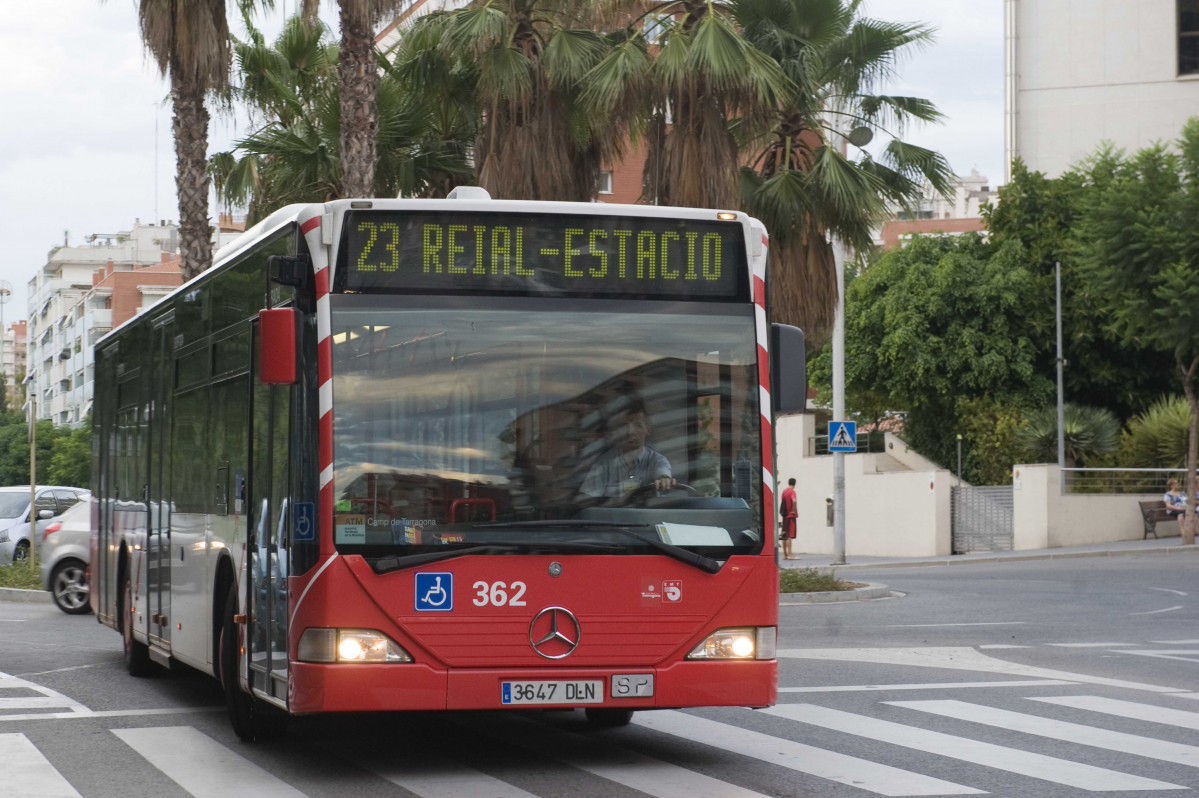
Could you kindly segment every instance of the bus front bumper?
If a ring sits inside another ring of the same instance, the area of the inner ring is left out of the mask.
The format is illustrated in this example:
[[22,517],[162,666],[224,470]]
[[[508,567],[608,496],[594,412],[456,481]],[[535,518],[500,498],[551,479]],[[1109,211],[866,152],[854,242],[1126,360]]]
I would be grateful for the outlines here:
[[[637,709],[725,706],[764,707],[777,703],[777,660],[760,661],[682,662],[656,668],[556,668],[438,669],[422,664],[370,665],[292,663],[289,707],[292,714],[429,710],[555,709],[585,707]],[[506,704],[504,695],[512,696],[511,687],[505,692],[505,684],[590,684],[598,690],[581,701],[571,700],[558,691],[542,704]],[[652,696],[613,698],[613,675],[653,674]]]

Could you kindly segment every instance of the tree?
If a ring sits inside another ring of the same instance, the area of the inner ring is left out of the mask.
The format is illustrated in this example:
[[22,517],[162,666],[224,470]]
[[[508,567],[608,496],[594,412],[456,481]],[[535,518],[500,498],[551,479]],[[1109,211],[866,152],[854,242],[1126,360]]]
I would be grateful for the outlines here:
[[[1199,213],[1199,119],[1191,119],[1184,127],[1175,151],[1159,144],[1141,150],[1130,157],[1116,160],[1111,184],[1088,199],[1079,228],[1081,268],[1095,286],[1095,293],[1108,320],[1107,328],[1125,342],[1134,342],[1173,355],[1174,371],[1190,407],[1187,455],[1187,493],[1193,499],[1197,494],[1196,464],[1199,459],[1199,283],[1199,232],[1193,223]],[[1183,543],[1194,544],[1197,520],[1193,500],[1188,502],[1183,532]]]
[[[319,22],[292,17],[271,46],[247,19],[248,40],[233,40],[239,79],[233,93],[249,107],[256,128],[237,142],[232,152],[214,154],[210,163],[219,198],[226,203],[246,206],[251,225],[285,204],[296,202],[324,202],[344,195],[340,154],[340,108],[336,45],[330,42],[328,29]],[[444,196],[458,179],[470,172],[466,162],[470,126],[463,117],[432,107],[429,94],[403,91],[393,73],[382,74],[376,96],[379,156],[371,196]]]
[[[832,326],[838,292],[830,238],[839,239],[852,253],[871,251],[875,232],[895,207],[909,206],[922,196],[926,183],[945,195],[952,190],[952,169],[941,154],[906,142],[899,137],[912,122],[938,122],[942,116],[927,99],[877,93],[904,54],[932,42],[932,30],[921,25],[880,21],[859,16],[859,3],[852,0],[733,0],[730,8],[748,43],[780,65],[787,80],[778,105],[770,109],[770,133],[744,150],[747,163],[741,170],[743,208],[764,222],[771,236],[772,313],[776,321],[800,326],[813,340],[821,340]],[[887,133],[889,139],[879,161],[862,148],[852,160],[846,153],[848,142],[866,143],[860,136],[866,131]]]
[[416,22],[397,52],[395,65],[411,90],[440,92],[450,108],[469,104],[478,121],[474,152],[477,182],[495,197],[510,199],[591,201],[597,191],[602,164],[618,159],[627,141],[636,104],[620,85],[612,106],[601,111],[582,102],[590,72],[611,49],[613,38],[597,30],[603,23],[595,5],[567,0],[491,0],[443,14],[429,14]]
[[1187,400],[1183,396],[1174,395],[1163,397],[1148,407],[1144,412],[1129,420],[1122,442],[1121,465],[1130,468],[1181,468],[1185,466],[1191,413]]
[[999,190],[999,201],[983,211],[992,242],[998,246],[1017,241],[1023,249],[1023,260],[1033,275],[1034,287],[1026,301],[1039,310],[1029,316],[1030,332],[1039,345],[1038,370],[1049,376],[1056,372],[1055,313],[1055,262],[1061,262],[1062,293],[1063,355],[1067,362],[1063,372],[1065,398],[1081,404],[1107,408],[1122,420],[1139,412],[1163,394],[1173,382],[1173,356],[1167,352],[1156,351],[1137,340],[1122,340],[1108,331],[1104,301],[1097,294],[1097,286],[1082,272],[1078,263],[1078,241],[1074,232],[1086,197],[1104,190],[1111,180],[1117,155],[1110,147],[1103,147],[1056,179],[1029,170],[1018,160],[1013,163],[1011,181]]
[[[590,74],[586,100],[598,113],[607,114],[632,99],[641,104],[640,115],[650,114],[645,134],[648,152],[644,168],[642,200],[658,204],[714,208],[740,207],[738,170],[741,154],[740,143],[768,130],[772,113],[788,91],[787,80],[777,62],[752,46],[741,34],[729,4],[700,0],[669,0],[645,3],[616,0],[612,5],[615,12],[635,16],[624,37]],[[642,31],[647,19],[660,32],[651,50]]]
[[179,206],[181,269],[185,282],[212,266],[212,237],[208,215],[209,176],[207,169],[207,152],[209,115],[204,103],[208,93],[227,86],[230,61],[229,33],[224,0],[139,0],[139,18],[142,40],[164,76],[169,78],[174,112],[173,121],[177,166],[176,180]]
[[380,65],[374,50],[375,27],[386,13],[397,10],[406,0],[338,0],[341,35],[341,43],[338,60],[340,115],[340,154],[343,196],[356,197],[371,196],[375,185],[375,171],[378,159],[377,142],[379,119],[376,109],[376,98],[379,86]]
[[[1065,464],[1069,469],[1119,449],[1121,428],[1119,420],[1107,409],[1084,406],[1067,402],[1063,407],[1063,440]],[[1056,405],[1047,405],[1031,414],[1017,432],[1016,437],[1022,448],[1027,462],[1058,462],[1058,430]]]
[[91,488],[92,447],[91,442],[91,420],[89,415],[87,422],[79,428],[62,435],[55,440],[46,474],[49,482],[53,484]]
[[[846,403],[851,409],[868,405],[906,413],[905,440],[933,460],[948,464],[956,457],[956,434],[965,428],[968,418],[966,401],[987,397],[996,405],[996,417],[1011,418],[1014,408],[1031,408],[1050,402],[1054,384],[1036,369],[1037,344],[1027,333],[1029,308],[1026,300],[1033,278],[1022,262],[1018,245],[1006,245],[994,253],[977,235],[948,238],[918,237],[905,248],[890,252],[848,284],[846,299]],[[813,381],[827,385],[831,358],[827,347],[813,362]]]

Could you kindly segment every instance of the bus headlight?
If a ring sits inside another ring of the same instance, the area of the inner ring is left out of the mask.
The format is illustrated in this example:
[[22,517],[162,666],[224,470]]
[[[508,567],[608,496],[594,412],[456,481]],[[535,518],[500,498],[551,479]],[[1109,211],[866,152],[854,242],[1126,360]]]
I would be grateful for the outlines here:
[[688,660],[767,660],[776,658],[776,627],[746,627],[720,629],[712,633],[686,656]]
[[322,628],[308,628],[302,634],[298,648],[298,659],[305,662],[324,663],[409,663],[414,660],[409,653],[385,635],[375,630]]

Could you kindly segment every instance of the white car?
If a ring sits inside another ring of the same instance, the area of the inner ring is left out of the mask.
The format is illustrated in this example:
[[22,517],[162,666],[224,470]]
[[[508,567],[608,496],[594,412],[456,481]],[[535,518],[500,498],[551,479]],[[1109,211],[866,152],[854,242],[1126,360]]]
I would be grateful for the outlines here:
[[42,583],[59,609],[68,614],[87,614],[90,610],[88,572],[90,553],[91,516],[92,506],[90,499],[84,499],[68,509],[46,527],[40,545],[39,563]]
[[[31,540],[30,529],[30,486],[0,487],[0,567],[27,560],[30,553]],[[39,534],[43,533],[50,521],[81,500],[92,495],[86,489],[63,486],[38,486],[36,490],[36,527]]]

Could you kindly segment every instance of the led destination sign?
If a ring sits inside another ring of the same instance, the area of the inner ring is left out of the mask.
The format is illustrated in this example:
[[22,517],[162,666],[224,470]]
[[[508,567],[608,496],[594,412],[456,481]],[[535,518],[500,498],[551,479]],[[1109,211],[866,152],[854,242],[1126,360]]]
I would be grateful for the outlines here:
[[671,299],[746,299],[748,292],[747,261],[742,226],[737,222],[614,216],[450,212],[354,211],[347,213],[343,229],[342,256],[334,291],[391,291],[438,293],[490,293],[636,297]]

